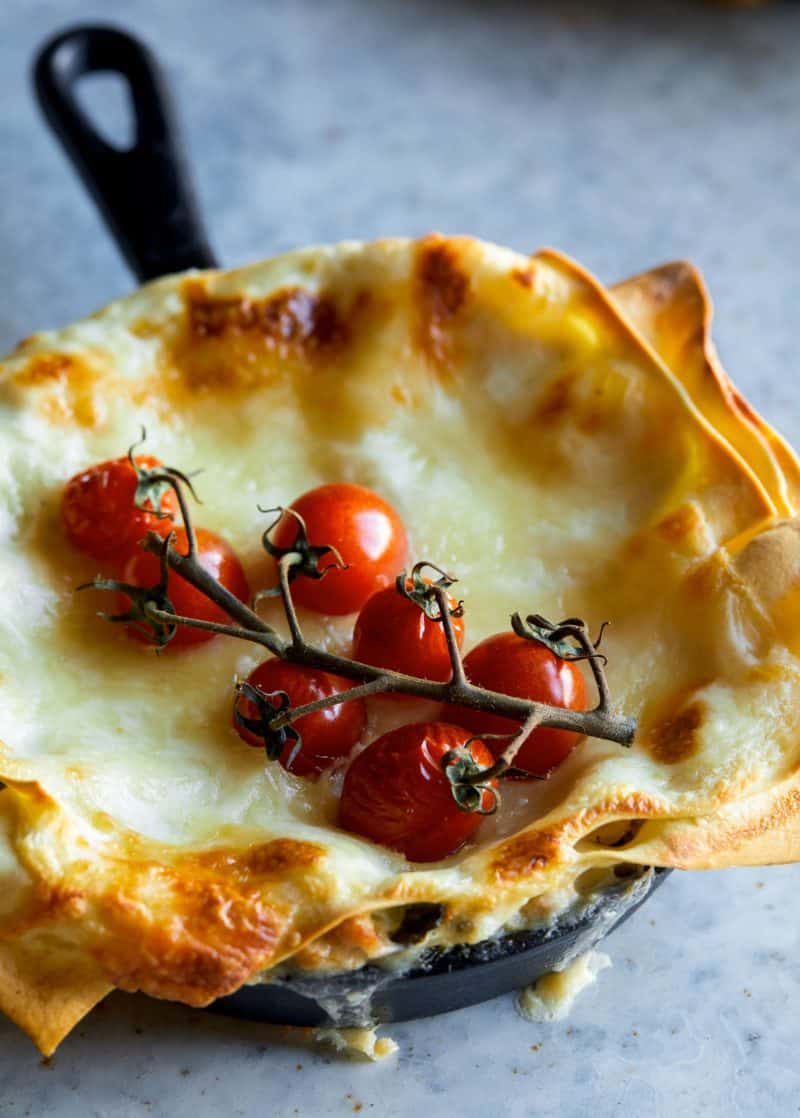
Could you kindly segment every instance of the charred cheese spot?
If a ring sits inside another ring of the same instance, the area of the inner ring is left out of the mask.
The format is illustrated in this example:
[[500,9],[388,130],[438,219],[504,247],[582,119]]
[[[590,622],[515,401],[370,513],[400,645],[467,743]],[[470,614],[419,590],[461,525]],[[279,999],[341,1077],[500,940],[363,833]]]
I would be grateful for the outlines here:
[[702,523],[702,518],[694,504],[685,504],[666,516],[656,527],[658,534],[665,540],[674,544],[679,544],[685,541]]
[[696,503],[689,502],[668,513],[655,527],[655,536],[666,545],[669,549],[687,557],[700,557],[713,549],[713,541],[708,524]]
[[251,335],[263,340],[267,346],[321,349],[340,341],[345,331],[331,297],[318,295],[301,288],[291,288],[277,293],[262,302],[244,297],[211,297],[205,294],[196,281],[187,285],[187,303],[190,333],[199,338]]
[[15,375],[14,381],[19,387],[39,386],[58,382],[62,383],[74,376],[78,366],[74,358],[68,355],[54,353],[38,355],[32,358],[24,369]]
[[[625,552],[629,564],[648,565],[648,576],[652,582],[654,565],[660,565],[662,569],[682,570],[684,580],[683,587],[689,598],[704,597],[709,586],[719,586],[719,571],[713,562],[711,568],[705,558],[710,551],[709,561],[714,561],[713,537],[701,511],[691,502],[672,509],[651,525],[632,536],[626,543]],[[690,568],[684,562],[687,559],[693,561]]]
[[414,283],[417,311],[417,344],[433,363],[440,366],[447,366],[453,358],[452,324],[468,300],[471,280],[462,268],[455,246],[437,238],[428,238],[420,243],[416,256]]
[[[589,344],[576,341],[568,369],[564,370],[547,384],[538,399],[531,420],[545,428],[571,425],[583,434],[594,437],[610,431],[623,410],[626,387],[624,378],[609,374],[599,375],[584,366],[579,353],[579,344]],[[576,323],[585,321],[585,315],[575,316]],[[587,331],[594,328],[587,324]]]
[[534,271],[533,266],[525,268],[517,268],[512,270],[511,275],[512,279],[521,286],[528,290],[532,290],[534,285]]
[[83,891],[76,887],[60,884],[48,887],[40,887],[44,892],[44,896],[40,896],[39,900],[43,904],[47,919],[79,918],[86,912],[88,905],[87,897]]
[[651,727],[645,739],[648,748],[654,759],[660,763],[671,765],[686,760],[697,752],[700,746],[698,731],[703,724],[705,709],[702,703],[696,701],[691,703],[675,715],[661,720]]
[[650,816],[657,815],[663,811],[663,806],[657,801],[643,793],[632,793],[623,797],[608,800],[583,815],[583,821],[596,819],[604,815],[608,816],[619,815],[645,818]]
[[88,911],[90,898],[87,892],[75,886],[38,880],[30,884],[24,893],[24,900],[13,914],[8,914],[0,924],[3,938],[22,935],[34,931],[46,931],[54,925],[62,925],[71,921],[80,921]]
[[11,923],[3,927],[3,935],[8,935],[13,930],[15,934],[62,921],[81,918],[87,910],[88,906],[87,894],[76,886],[72,886],[61,883],[48,883],[44,881],[37,881],[32,888],[24,911],[17,916]]
[[[280,363],[322,364],[345,346],[350,336],[350,326],[332,296],[296,286],[280,290],[263,299],[254,299],[245,295],[225,296],[211,294],[203,280],[191,279],[184,282],[185,319],[170,356],[182,375],[183,384],[191,392],[204,392],[251,387],[278,374]],[[354,309],[360,309],[364,299],[355,299]]]
[[391,391],[391,396],[394,402],[401,406],[409,406],[413,401],[412,395],[404,385],[397,384],[392,386]]
[[107,900],[104,915],[109,934],[91,953],[115,985],[128,992],[142,991],[156,997],[180,1000],[192,1006],[201,1006],[238,988],[276,952],[287,918],[255,893],[233,888],[231,883],[204,878],[171,877],[165,867],[157,867],[152,874],[165,880],[171,899],[168,919],[160,919],[152,900],[149,905],[120,894]]
[[244,851],[224,848],[204,852],[186,859],[183,864],[192,863],[210,870],[221,872],[237,880],[271,877],[282,879],[294,872],[308,870],[325,856],[324,848],[316,844],[289,839],[276,839],[268,842],[254,845]]
[[93,428],[101,422],[104,412],[98,371],[86,361],[69,354],[56,353],[35,354],[13,378],[12,383],[19,390],[36,392],[36,403],[43,414],[50,422],[61,425],[73,423],[86,428]]
[[490,873],[496,884],[510,884],[537,871],[544,870],[558,855],[560,845],[557,837],[545,832],[525,832],[504,842],[496,849],[490,867]]
[[575,374],[566,374],[559,377],[549,385],[536,410],[535,419],[544,423],[551,423],[562,418],[571,411],[573,389],[575,382]]

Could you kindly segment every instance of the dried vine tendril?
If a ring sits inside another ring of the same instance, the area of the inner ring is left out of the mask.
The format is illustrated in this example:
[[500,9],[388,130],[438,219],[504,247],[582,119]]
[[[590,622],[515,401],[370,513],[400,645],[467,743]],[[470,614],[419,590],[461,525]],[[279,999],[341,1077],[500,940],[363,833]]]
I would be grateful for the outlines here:
[[[262,534],[262,545],[269,555],[279,561],[291,558],[291,563],[287,564],[287,578],[290,583],[300,576],[317,580],[321,579],[332,569],[344,570],[348,567],[335,547],[328,545],[319,546],[311,544],[304,518],[300,514],[290,507],[277,506],[272,508],[263,508],[257,505],[259,512],[267,514],[277,513],[278,515]],[[285,515],[294,518],[298,525],[298,534],[291,546],[283,548],[273,543],[270,536]],[[281,586],[259,591],[257,599],[281,596]],[[329,563],[321,565],[326,558],[331,559]]]
[[571,618],[555,623],[549,621],[540,614],[529,615],[523,620],[518,612],[511,615],[511,625],[514,632],[520,637],[543,644],[563,660],[576,661],[597,658],[607,665],[607,657],[597,651],[609,622],[603,622],[597,638],[591,643],[592,651],[587,653],[583,635],[585,624],[581,619]]
[[238,681],[235,686],[236,696],[245,698],[255,705],[259,715],[254,718],[243,715],[240,710],[238,700],[234,705],[234,720],[236,724],[261,738],[264,742],[267,757],[271,762],[279,759],[287,745],[292,745],[293,749],[288,762],[289,768],[302,744],[301,736],[291,722],[275,727],[274,723],[277,715],[290,711],[290,697],[285,691],[267,692],[246,681]]
[[[447,592],[458,579],[431,562],[423,560],[412,567],[410,574],[403,570],[398,576],[395,583],[398,593],[415,603],[431,620],[442,621],[441,603],[442,595],[436,591]],[[460,599],[456,606],[447,610],[452,618],[461,618],[464,614],[464,602]],[[426,569],[437,573],[440,577],[435,580],[425,577],[423,573]]]
[[[496,788],[492,786],[484,776],[485,771],[471,754],[469,747],[473,741],[483,741],[484,738],[472,737],[463,746],[447,752],[442,759],[442,765],[445,776],[450,783],[453,797],[457,805],[462,811],[484,815],[493,814],[499,805],[499,795]],[[493,737],[496,735],[484,735],[484,737]]]
[[91,589],[124,593],[130,600],[131,604],[128,610],[113,614],[101,611],[97,613],[99,617],[110,622],[123,622],[131,626],[148,641],[156,646],[156,651],[160,652],[172,639],[177,631],[176,613],[167,593],[169,567],[167,555],[171,537],[161,540],[159,581],[150,587],[142,587],[117,580],[99,578],[78,586],[77,591]]
[[194,490],[191,479],[202,471],[194,471],[191,475],[171,467],[155,466],[144,466],[136,461],[135,453],[147,440],[146,428],[142,426],[139,440],[129,447],[127,457],[137,477],[137,484],[134,496],[135,505],[159,519],[170,519],[171,513],[163,509],[163,498],[171,490],[176,491],[173,478],[185,485],[197,503],[202,503]]
[[[537,614],[511,616],[512,628],[520,637],[542,643],[563,660],[587,660],[597,688],[598,702],[592,710],[571,710],[474,686],[466,677],[452,621],[463,614],[463,601],[452,607],[449,591],[456,579],[433,563],[422,561],[397,576],[396,588],[443,626],[451,662],[451,679],[442,683],[359,662],[309,643],[303,635],[290,587],[297,577],[321,579],[332,569],[347,568],[335,547],[310,544],[304,520],[291,508],[278,507],[258,511],[278,514],[262,535],[263,548],[278,562],[278,586],[258,593],[252,607],[240,601],[203,568],[198,559],[187,492],[196,499],[190,476],[169,468],[140,469],[133,461],[133,452],[142,442],[133,446],[129,455],[139,478],[136,499],[137,507],[160,506],[167,487],[175,492],[189,545],[186,554],[174,548],[174,537],[150,532],[143,547],[160,558],[162,574],[154,587],[139,587],[101,578],[80,588],[124,592],[132,602],[128,612],[103,616],[109,621],[130,624],[145,632],[158,649],[166,646],[179,626],[202,629],[258,644],[280,659],[338,675],[354,682],[351,688],[292,709],[286,692],[265,693],[246,682],[236,684],[237,694],[253,702],[259,714],[252,719],[235,710],[235,722],[262,739],[269,760],[279,758],[290,743],[293,759],[303,743],[294,723],[306,714],[371,694],[400,693],[507,717],[521,725],[516,734],[480,736],[510,738],[509,744],[491,766],[481,767],[465,746],[444,755],[441,769],[461,810],[486,814],[496,810],[500,796],[491,782],[513,770],[514,757],[530,733],[538,726],[567,730],[629,746],[635,735],[636,721],[612,709],[604,668],[607,659],[598,649],[606,624],[593,642],[584,621],[573,617],[554,623]],[[177,615],[166,593],[169,569],[177,573],[230,617],[230,625]],[[256,612],[255,605],[263,597],[280,597],[289,631],[288,640]],[[299,532],[291,547],[280,548],[270,538],[284,514],[295,517]],[[425,571],[433,572],[438,578],[425,577]]]

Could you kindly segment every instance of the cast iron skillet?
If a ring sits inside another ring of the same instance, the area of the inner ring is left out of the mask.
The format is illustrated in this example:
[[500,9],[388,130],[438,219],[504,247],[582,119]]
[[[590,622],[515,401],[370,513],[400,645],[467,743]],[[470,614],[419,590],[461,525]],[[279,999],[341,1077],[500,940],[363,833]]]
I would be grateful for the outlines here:
[[[91,193],[132,271],[140,282],[191,268],[217,267],[197,207],[165,77],[152,53],[132,36],[108,26],[78,26],[56,36],[41,49],[34,64],[34,83],[40,106]],[[603,892],[588,910],[561,922],[555,930],[514,933],[473,945],[429,951],[410,971],[395,975],[374,966],[330,978],[280,978],[265,984],[251,985],[214,1003],[213,1009],[231,1015],[274,1023],[307,1026],[368,1024],[424,1017],[475,1004],[526,985],[588,949],[630,916],[665,879],[669,871],[655,870],[634,879],[624,877]],[[135,140],[127,151],[112,147],[98,134],[74,95],[80,78],[98,72],[113,72],[127,80],[135,121]],[[424,925],[429,912],[416,913]]]

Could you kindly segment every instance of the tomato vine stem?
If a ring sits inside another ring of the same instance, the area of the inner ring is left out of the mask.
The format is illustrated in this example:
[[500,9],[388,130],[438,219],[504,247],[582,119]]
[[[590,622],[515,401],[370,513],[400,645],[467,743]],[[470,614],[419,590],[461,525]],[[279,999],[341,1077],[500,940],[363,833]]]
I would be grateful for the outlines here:
[[[575,711],[474,686],[466,677],[453,623],[449,596],[442,582],[430,584],[427,592],[437,605],[435,620],[442,622],[451,664],[451,679],[442,683],[363,663],[314,645],[304,638],[291,590],[292,579],[303,575],[318,578],[326,572],[317,568],[319,557],[331,552],[335,560],[327,569],[344,566],[336,551],[310,546],[301,520],[298,540],[291,549],[279,550],[268,538],[280,517],[264,532],[264,547],[276,559],[278,584],[255,597],[279,596],[289,631],[288,640],[219,582],[200,564],[185,488],[195,495],[187,475],[165,468],[152,474],[152,486],[168,484],[175,490],[188,542],[187,554],[175,549],[174,537],[151,532],[144,541],[144,548],[161,559],[163,570],[172,569],[230,617],[232,625],[206,621],[176,614],[165,596],[165,577],[148,598],[148,588],[134,588],[142,599],[137,616],[152,624],[154,644],[166,645],[178,626],[201,629],[257,644],[280,659],[338,675],[355,683],[354,687],[301,706],[280,710],[269,722],[269,729],[276,732],[314,711],[377,693],[398,693],[449,704],[455,704],[515,720],[521,727],[509,735],[510,743],[491,767],[471,769],[458,777],[458,784],[479,786],[513,768],[514,758],[530,732],[538,726],[564,730],[629,746],[636,732],[636,720],[614,710],[604,670],[605,656],[597,651],[604,629],[593,643],[585,623],[576,617],[555,624],[537,614],[511,617],[512,628],[521,637],[542,643],[565,660],[587,660],[599,695],[595,708]],[[93,585],[101,590],[124,589],[120,585],[99,578]],[[113,615],[109,620],[126,621],[127,615]],[[139,484],[146,500],[147,480]]]
[[454,692],[465,689],[469,686],[466,676],[455,630],[453,624],[449,596],[447,591],[442,585],[432,585],[431,591],[438,605],[438,619],[443,627],[450,659],[452,675],[450,682]]

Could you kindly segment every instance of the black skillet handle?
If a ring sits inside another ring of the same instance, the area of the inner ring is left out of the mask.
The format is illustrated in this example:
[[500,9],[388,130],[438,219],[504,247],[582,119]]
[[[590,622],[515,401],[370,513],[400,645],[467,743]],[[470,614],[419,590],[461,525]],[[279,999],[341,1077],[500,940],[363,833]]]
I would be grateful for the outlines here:
[[[34,64],[34,84],[42,110],[94,198],[125,259],[140,282],[184,269],[217,266],[206,238],[191,182],[165,77],[151,51],[135,38],[113,27],[79,26],[59,34],[42,48]],[[112,147],[100,136],[75,97],[75,86],[83,76],[99,72],[118,73],[128,82],[135,119],[134,145],[125,151]]]

